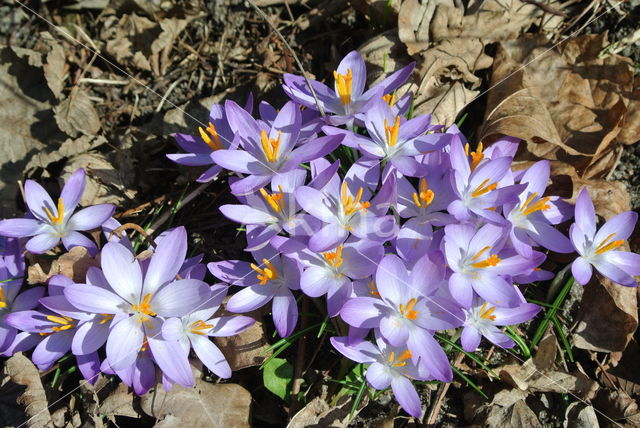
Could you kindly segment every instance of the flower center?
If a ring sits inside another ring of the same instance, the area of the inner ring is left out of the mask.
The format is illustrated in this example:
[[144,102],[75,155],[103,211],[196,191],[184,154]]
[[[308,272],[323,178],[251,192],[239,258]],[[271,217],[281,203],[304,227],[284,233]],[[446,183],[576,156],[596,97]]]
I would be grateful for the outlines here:
[[133,310],[139,313],[138,319],[139,323],[141,323],[149,321],[149,317],[156,317],[156,312],[152,311],[150,305],[150,301],[152,297],[152,293],[147,293],[144,297],[141,303],[132,305]]
[[385,102],[390,106],[388,107],[393,107],[394,104],[396,100],[395,98],[395,94],[387,94],[382,97]]
[[281,137],[281,131],[278,131],[278,135],[276,139],[269,138],[265,130],[261,130],[261,144],[264,152],[267,159],[270,163],[274,163],[278,158],[278,154]]
[[387,119],[384,119],[384,124],[386,141],[389,147],[394,147],[397,141],[399,131],[400,123],[400,117],[396,116],[393,126],[388,125]]
[[339,245],[334,252],[323,252],[323,256],[328,264],[333,268],[337,268],[341,266],[343,262],[342,256],[342,252],[343,246]]
[[417,302],[417,298],[413,298],[408,301],[406,305],[402,304],[399,305],[399,310],[401,314],[405,317],[410,320],[414,320],[418,317],[419,312],[413,309],[415,306]]
[[538,211],[544,211],[548,210],[551,206],[547,203],[550,199],[550,197],[544,197],[533,203],[532,204],[533,199],[537,196],[537,193],[533,193],[524,203],[520,209],[522,216],[527,216],[532,213]]
[[205,129],[199,126],[199,132],[202,139],[211,149],[215,151],[223,148],[221,141],[214,125],[210,121],[208,127]]
[[406,360],[408,360],[412,358],[412,356],[411,352],[407,349],[401,354],[396,358],[394,353],[393,351],[389,354],[388,361],[392,366],[397,367],[402,367],[406,365],[407,364]]
[[267,267],[261,268],[252,262],[251,267],[252,269],[257,272],[257,277],[260,281],[260,285],[265,285],[268,281],[278,279],[278,273],[274,266],[273,266],[269,260],[263,258],[263,262]]
[[599,255],[619,247],[624,244],[624,240],[617,240],[609,242],[617,233],[612,233],[603,240],[596,248],[595,254]]
[[471,155],[471,163],[470,168],[473,172],[478,165],[484,158],[483,149],[483,142],[479,142],[475,152],[471,152],[469,155],[469,146],[468,142],[465,146],[465,152],[467,156]]
[[62,198],[58,199],[57,207],[57,211],[58,215],[54,216],[48,207],[44,207],[45,211],[49,218],[52,224],[56,225],[62,223],[64,216],[64,204]]
[[[501,260],[495,253],[488,258],[484,260],[476,262],[471,264],[472,267],[477,268],[483,268],[496,266]],[[471,260],[472,262],[480,258],[483,253],[492,247],[488,246],[480,250]]]
[[488,184],[490,180],[488,177],[487,179],[482,182],[472,193],[472,197],[478,197],[488,193],[496,189],[498,184],[496,181],[496,183]]
[[495,311],[496,307],[488,307],[487,309],[488,304],[485,302],[482,306],[479,311],[480,315],[480,318],[489,320],[494,321],[496,317],[496,316],[491,314]]
[[60,327],[52,327],[53,332],[58,332],[70,329],[74,327],[73,319],[65,316],[59,316],[49,315],[45,318],[52,322],[54,322],[60,325]]
[[433,191],[428,188],[428,184],[425,178],[421,178],[419,185],[419,193],[414,191],[413,196],[413,200],[418,208],[425,208],[431,204],[435,196]]
[[352,73],[351,69],[347,69],[347,73],[344,75],[340,74],[336,71],[333,72],[334,77],[338,95],[339,95],[341,102],[343,106],[348,104],[351,102],[352,86]]
[[192,333],[200,335],[206,335],[203,331],[203,330],[207,330],[212,328],[215,327],[211,324],[206,324],[203,320],[199,320],[191,324],[190,328]]
[[345,216],[349,216],[356,212],[360,210],[365,210],[370,207],[370,202],[360,202],[363,192],[363,187],[359,188],[355,197],[355,199],[351,196],[349,194],[346,182],[343,182],[341,189],[341,199],[343,210]]
[[280,185],[278,186],[279,192],[270,194],[263,188],[259,189],[260,193],[272,209],[277,213],[281,213],[284,209],[284,200],[282,187]]

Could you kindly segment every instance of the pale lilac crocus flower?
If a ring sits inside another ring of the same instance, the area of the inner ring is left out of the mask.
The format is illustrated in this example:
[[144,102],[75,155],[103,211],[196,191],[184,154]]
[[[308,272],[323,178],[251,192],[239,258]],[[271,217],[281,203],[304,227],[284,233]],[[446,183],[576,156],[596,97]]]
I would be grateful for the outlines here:
[[186,231],[182,226],[174,230],[159,243],[144,274],[139,262],[127,248],[116,242],[107,243],[102,250],[101,267],[110,290],[90,284],[78,284],[66,287],[63,293],[72,305],[84,311],[102,314],[114,314],[112,326],[106,345],[107,360],[114,370],[122,370],[135,363],[137,356],[146,340],[157,363],[165,374],[174,382],[189,387],[193,385],[193,375],[188,361],[184,356],[178,343],[164,340],[161,336],[161,326],[163,319],[184,315],[194,310],[211,296],[210,290],[206,283],[195,279],[176,280],[176,276],[183,264],[187,252]]
[[407,347],[390,345],[378,336],[376,340],[376,345],[367,341],[354,342],[347,337],[332,337],[330,341],[334,348],[346,357],[358,363],[369,364],[365,376],[369,385],[377,390],[383,390],[391,386],[394,396],[402,408],[413,417],[419,418],[422,412],[420,398],[411,380],[427,380],[432,378],[421,360],[416,361],[412,352]]
[[412,352],[414,364],[420,356],[424,365],[435,378],[444,382],[452,381],[452,373],[447,356],[433,336],[433,332],[456,327],[462,323],[463,317],[459,307],[452,302],[434,295],[444,276],[444,264],[442,258],[436,263],[430,261],[428,255],[418,260],[410,273],[399,257],[390,254],[384,257],[377,268],[375,282],[380,298],[370,297],[358,297],[351,299],[345,303],[340,313],[341,318],[350,325],[357,328],[378,328],[382,337],[395,347],[407,347]]
[[471,308],[464,310],[465,316],[464,326],[460,340],[463,348],[466,352],[473,352],[478,348],[482,335],[495,345],[505,348],[509,348],[514,346],[514,341],[501,331],[497,326],[504,326],[517,324],[525,322],[531,319],[540,311],[540,307],[531,303],[521,302],[518,306],[511,308],[497,307],[479,298],[475,298]]
[[[324,84],[314,80],[310,81],[324,112],[334,114],[326,119],[332,124],[337,125],[352,122],[356,114],[366,111],[368,104],[372,99],[379,98],[387,94],[391,94],[408,79],[415,66],[414,62],[395,72],[365,92],[366,80],[367,76],[365,62],[357,51],[352,51],[344,57],[333,74],[335,82],[333,90]],[[301,76],[285,74],[283,89],[288,96],[297,102],[311,109],[318,110],[316,102],[308,87],[306,80]]]
[[180,342],[187,354],[192,347],[199,360],[212,372],[222,378],[231,378],[232,371],[225,357],[217,346],[211,341],[209,337],[220,337],[233,336],[241,333],[255,323],[255,319],[245,316],[231,316],[213,317],[226,295],[227,285],[220,284],[212,286],[212,298],[201,308],[180,318],[171,318],[165,321],[162,328],[163,337],[168,340]]
[[301,266],[293,259],[287,256],[278,254],[272,247],[268,246],[252,253],[257,263],[234,260],[209,263],[207,266],[212,274],[217,278],[229,284],[246,287],[230,298],[226,305],[228,311],[239,313],[249,312],[263,306],[272,300],[272,315],[276,329],[281,337],[288,337],[293,331],[298,319],[298,311],[296,301],[291,291],[300,289]]
[[636,287],[639,283],[632,277],[640,274],[640,255],[619,249],[633,232],[638,217],[637,213],[630,211],[619,214],[609,220],[597,231],[596,226],[596,216],[594,207],[586,188],[583,188],[577,199],[575,209],[575,223],[571,225],[570,232],[571,241],[580,256],[572,263],[572,273],[576,281],[583,286],[591,279],[593,266],[600,273],[614,282],[624,286]]
[[16,219],[11,219],[0,221],[0,235],[19,238],[26,237],[32,237],[26,244],[26,249],[33,253],[43,253],[55,247],[61,240],[67,250],[77,246],[86,247],[94,256],[97,252],[96,244],[79,232],[90,230],[98,227],[113,215],[115,208],[112,204],[103,204],[91,206],[74,213],[83,193],[85,185],[85,169],[78,169],[71,176],[63,188],[56,205],[49,195],[39,184],[32,180],[26,180],[24,187],[25,201],[29,209],[31,217]]
[[45,291],[44,287],[37,287],[31,288],[19,294],[21,287],[22,279],[13,279],[6,267],[0,267],[0,298],[0,352],[4,352],[13,346],[16,339],[17,331],[16,327],[6,321],[12,313],[28,311],[33,309],[38,306],[40,298],[44,295]]
[[228,101],[225,105],[230,126],[243,150],[217,150],[211,155],[213,160],[219,165],[229,170],[249,175],[231,184],[232,193],[239,195],[246,195],[254,192],[268,184],[276,174],[286,174],[298,168],[300,164],[322,157],[335,149],[342,142],[342,136],[327,136],[318,138],[296,147],[300,132],[302,119],[299,106],[292,102],[288,102],[280,111],[270,127],[263,122],[258,122],[248,113],[234,103]]

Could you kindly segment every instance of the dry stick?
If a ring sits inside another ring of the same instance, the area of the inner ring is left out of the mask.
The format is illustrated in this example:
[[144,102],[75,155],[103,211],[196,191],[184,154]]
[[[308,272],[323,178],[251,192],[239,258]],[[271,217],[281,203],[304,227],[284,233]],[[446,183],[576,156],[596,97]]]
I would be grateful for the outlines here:
[[295,52],[281,33],[269,20],[266,14],[251,0],[247,0],[252,7],[253,7],[269,26],[277,35],[279,37],[293,57],[305,80],[308,86],[313,97],[319,112],[322,117],[325,117],[325,113],[323,108],[320,103],[315,91],[296,53]]
[[[438,394],[435,402],[429,413],[427,418],[425,418],[425,424],[428,426],[435,424],[436,419],[438,415],[446,394],[451,384],[451,382],[441,384],[438,390]],[[459,365],[465,356],[463,352],[459,352],[454,362],[453,366],[455,367]]]
[[[306,340],[307,334],[304,334],[300,339],[298,344],[293,383],[292,388],[290,405],[288,415],[290,420],[297,410],[298,404],[297,396],[300,391],[302,382],[302,374],[304,363],[304,359],[306,344]],[[307,314],[309,311],[309,297],[303,295],[300,313]],[[306,315],[301,317],[300,329],[303,330],[307,327],[308,322],[308,318]]]
[[118,238],[122,238],[122,232],[126,230],[134,230],[138,232],[141,236],[155,248],[157,248],[157,244],[153,239],[140,225],[133,223],[127,223],[120,226],[112,231],[109,236],[108,240],[115,234]]

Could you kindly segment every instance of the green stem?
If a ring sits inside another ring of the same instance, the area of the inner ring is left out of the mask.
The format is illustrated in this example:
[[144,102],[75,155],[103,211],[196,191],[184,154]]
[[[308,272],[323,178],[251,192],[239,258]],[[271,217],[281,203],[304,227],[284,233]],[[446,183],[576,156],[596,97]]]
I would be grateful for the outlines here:
[[571,276],[567,282],[564,285],[556,297],[553,303],[553,307],[548,310],[544,317],[533,338],[531,342],[531,348],[534,348],[539,343],[543,336],[546,330],[551,319],[557,313],[569,292],[571,288],[574,283],[574,278]]

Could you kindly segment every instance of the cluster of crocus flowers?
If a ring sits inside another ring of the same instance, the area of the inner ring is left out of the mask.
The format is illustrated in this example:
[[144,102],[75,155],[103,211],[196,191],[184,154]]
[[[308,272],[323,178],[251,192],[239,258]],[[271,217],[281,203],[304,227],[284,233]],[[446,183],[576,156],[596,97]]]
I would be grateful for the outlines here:
[[[406,116],[411,95],[396,100],[395,90],[411,75],[412,63],[366,91],[366,67],[358,52],[350,52],[333,72],[334,88],[312,80],[315,97],[301,76],[285,75],[283,89],[292,99],[278,110],[264,102],[259,105],[259,118],[254,118],[252,102],[243,108],[231,101],[213,107],[209,120],[192,135],[176,134],[177,143],[188,153],[168,155],[177,163],[208,168],[197,180],[206,182],[227,169],[230,189],[239,201],[219,207],[222,215],[246,227],[247,257],[207,263],[208,270],[220,283],[207,285],[201,259],[186,259],[187,235],[181,226],[162,235],[151,259],[138,261],[127,240],[111,237],[101,250],[101,268],[90,269],[83,285],[57,277],[45,287],[32,287],[21,294],[11,278],[18,270],[15,248],[0,266],[0,309],[0,351],[6,354],[35,347],[32,359],[44,370],[69,350],[88,379],[100,372],[115,374],[140,394],[152,387],[159,367],[164,386],[194,384],[189,357],[195,357],[221,378],[231,376],[231,368],[210,337],[239,334],[254,322],[250,317],[214,315],[231,289],[225,310],[243,314],[268,305],[277,334],[285,338],[295,331],[299,316],[297,299],[303,294],[311,298],[326,298],[326,317],[338,317],[350,327],[347,335],[330,339],[335,350],[353,361],[367,365],[366,380],[375,389],[391,388],[401,406],[411,415],[419,418],[422,406],[412,380],[451,381],[453,374],[448,356],[438,341],[437,333],[459,328],[461,347],[475,352],[483,338],[504,349],[515,345],[501,328],[531,320],[541,308],[526,301],[518,285],[549,279],[554,275],[541,268],[549,252],[578,253],[571,270],[578,284],[588,283],[594,269],[623,286],[638,286],[633,276],[640,274],[640,256],[624,250],[638,216],[625,212],[609,220],[598,231],[595,212],[586,188],[578,196],[569,238],[555,227],[572,219],[573,206],[546,192],[550,163],[541,160],[523,172],[511,168],[519,142],[507,136],[487,146],[480,142],[472,148],[455,125],[448,128],[432,124],[430,115]],[[84,184],[84,171],[75,172],[56,204],[36,182],[28,181],[25,188],[29,217],[0,221],[0,235],[13,237],[2,246],[21,248],[16,238],[31,237],[25,249],[44,253],[62,240],[67,248],[82,244],[97,253],[97,247],[79,232],[103,225],[105,232],[118,227],[111,207],[89,207],[74,214]]]

